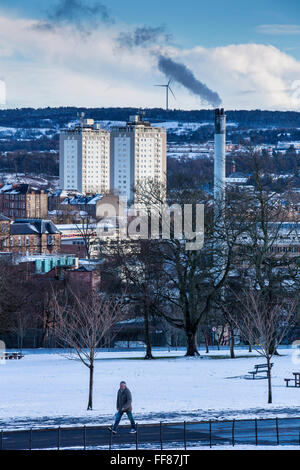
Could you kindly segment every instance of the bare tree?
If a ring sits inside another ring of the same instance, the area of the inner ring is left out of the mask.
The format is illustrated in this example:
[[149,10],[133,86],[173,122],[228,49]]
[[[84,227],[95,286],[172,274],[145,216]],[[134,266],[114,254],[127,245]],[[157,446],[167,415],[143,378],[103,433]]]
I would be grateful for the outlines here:
[[243,295],[237,297],[237,302],[236,311],[240,312],[237,314],[230,312],[231,320],[240,331],[242,336],[247,340],[260,355],[266,359],[267,365],[268,391],[268,403],[272,403],[272,392],[271,359],[275,353],[274,344],[277,348],[291,327],[294,323],[295,317],[296,303],[286,298],[279,303],[275,303],[269,302],[261,291],[257,290],[244,290]]
[[30,328],[37,324],[37,318],[33,314],[28,308],[22,308],[21,310],[17,310],[12,314],[10,318],[10,322],[9,331],[16,334],[18,338],[18,347],[22,353],[24,339]]
[[82,238],[86,254],[87,259],[90,259],[91,257],[95,242],[96,237],[96,223],[90,214],[83,215],[81,214],[79,218],[80,222],[75,224]]
[[37,327],[37,316],[35,316],[35,308],[40,291],[36,289],[34,283],[28,277],[26,271],[8,263],[3,263],[0,267],[0,299],[1,325],[1,330],[16,334],[18,338],[18,344],[21,349],[23,348],[23,340],[29,329]]
[[155,312],[155,307],[159,301],[157,293],[160,280],[161,263],[161,259],[158,253],[156,240],[142,240],[139,239],[128,241],[119,240],[109,246],[107,257],[109,262],[109,268],[113,267],[119,271],[121,280],[126,289],[126,300],[134,307],[131,311],[135,311],[135,317],[143,317],[143,330],[146,349],[145,359],[153,359],[150,333],[151,325],[151,321]]
[[[167,201],[170,207],[176,207],[184,215],[185,208],[191,208],[195,215],[196,205],[205,204],[204,243],[200,249],[187,249],[187,245],[190,241],[187,235],[191,233],[201,234],[195,225],[195,217],[186,218],[180,225],[184,229],[181,238],[176,235],[177,230],[175,214],[170,219],[170,238],[163,237],[157,244],[157,250],[161,260],[160,264],[164,272],[164,278],[160,283],[159,289],[157,294],[160,298],[160,303],[156,313],[160,315],[172,325],[185,333],[187,345],[186,356],[198,356],[197,339],[197,333],[200,326],[209,313],[215,300],[220,294],[224,286],[234,258],[234,242],[238,235],[237,227],[233,228],[232,217],[229,213],[231,208],[235,208],[234,204],[228,207],[228,216],[222,228],[216,226],[213,215],[212,202],[207,194],[197,190],[179,190],[167,195]],[[137,186],[136,190],[138,199],[150,213],[157,212],[159,220],[163,217],[161,212],[164,208],[166,191],[156,183],[147,182],[147,184]]]
[[[80,360],[89,370],[89,396],[87,409],[92,411],[93,403],[93,390],[95,361],[97,350],[108,336],[111,338],[114,332],[116,335],[116,325],[121,319],[124,311],[122,299],[117,299],[94,292],[87,296],[80,296],[70,292],[65,301],[59,302],[59,298],[56,298],[56,319],[55,334],[58,342],[61,346],[70,348]],[[74,353],[67,357],[74,359]]]
[[[283,205],[280,196],[269,190],[265,182],[266,173],[261,164],[259,156],[250,148],[249,159],[253,166],[253,176],[255,187],[253,193],[243,193],[239,204],[240,212],[243,216],[242,221],[244,228],[241,232],[241,236],[237,239],[236,248],[236,262],[237,278],[240,284],[239,289],[251,286],[258,288],[267,305],[274,305],[282,303],[280,299],[296,295],[299,290],[300,272],[300,259],[298,250],[299,240],[299,224],[297,224],[297,216],[287,212],[286,207],[290,201],[286,198]],[[241,218],[237,217],[236,224],[241,224]],[[274,354],[278,354],[273,344]]]

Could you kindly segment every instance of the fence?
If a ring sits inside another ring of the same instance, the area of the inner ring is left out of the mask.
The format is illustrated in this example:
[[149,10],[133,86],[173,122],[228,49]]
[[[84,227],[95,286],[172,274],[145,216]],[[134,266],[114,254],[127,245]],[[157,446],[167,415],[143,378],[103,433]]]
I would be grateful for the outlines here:
[[80,449],[84,450],[93,449],[111,450],[132,449],[156,449],[163,450],[172,448],[185,450],[203,446],[211,447],[223,445],[229,446],[242,445],[264,446],[291,445],[300,445],[300,418],[272,418],[268,419],[255,419],[189,422],[149,424],[137,425],[137,434],[130,434],[128,426],[120,426],[118,433],[114,435],[104,426],[63,427],[42,429],[33,429],[18,431],[0,431],[0,450],[65,449]]

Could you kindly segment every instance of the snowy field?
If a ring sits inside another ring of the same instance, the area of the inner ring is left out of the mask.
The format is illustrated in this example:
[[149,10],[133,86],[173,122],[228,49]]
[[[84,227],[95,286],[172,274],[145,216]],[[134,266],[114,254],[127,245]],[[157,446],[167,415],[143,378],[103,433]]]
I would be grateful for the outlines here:
[[[271,451],[275,450],[280,451],[289,451],[287,450],[300,451],[300,446],[293,445],[289,446],[265,446],[243,445],[229,446],[223,445],[208,447],[210,446],[187,446],[186,452],[195,450],[208,451],[212,450],[213,451],[230,451],[232,450],[241,451],[245,450],[250,451]],[[173,445],[167,445],[163,447],[163,452],[170,451],[182,451],[186,449],[175,444]],[[147,446],[141,446],[138,450],[156,450],[161,451],[160,446],[151,445],[151,447]],[[123,446],[121,450],[124,451],[131,451],[136,450],[136,446]],[[86,450],[107,450],[107,447],[87,447]],[[64,448],[60,450],[82,450],[82,447],[73,447],[69,448]],[[44,450],[54,450],[50,448],[48,449],[41,449]],[[111,450],[119,450],[114,448]]]
[[[224,451],[229,451],[233,450],[240,451],[246,450],[251,451],[271,451],[275,450],[280,451],[285,451],[289,450],[300,451],[300,446],[265,446],[243,445],[229,446],[225,446],[221,445],[219,446],[212,446],[212,449],[208,446],[200,446],[202,447],[194,446],[187,446],[187,451],[191,451],[198,450],[207,451],[211,450],[213,451],[217,450]],[[166,445],[163,450],[164,452],[168,450],[173,451],[179,450],[181,451],[186,449],[176,446],[172,446]],[[104,448],[98,447],[90,447],[86,450],[105,450]],[[122,451],[131,450],[135,450],[134,446],[129,446],[126,448],[122,448]],[[150,447],[152,448],[143,447],[139,450],[155,450],[155,446]],[[68,449],[63,450],[82,450],[79,448],[74,448]],[[156,446],[157,450],[160,450],[160,447]]]
[[0,365],[1,382],[0,399],[0,425],[2,429],[18,429],[30,426],[36,427],[58,425],[106,424],[111,422],[115,410],[116,394],[120,380],[126,380],[133,395],[133,411],[139,423],[146,422],[242,418],[300,416],[300,388],[286,388],[284,378],[292,377],[292,372],[300,370],[299,352],[291,349],[280,349],[281,357],[273,357],[273,405],[267,405],[267,380],[245,380],[244,375],[253,368],[254,364],[266,362],[255,353],[250,353],[245,349],[237,349],[237,359],[232,360],[223,356],[228,356],[228,350],[214,350],[208,355],[201,351],[202,358],[185,358],[183,350],[177,351],[155,350],[156,361],[143,361],[143,351],[109,352],[99,352],[95,368],[94,411],[86,411],[88,392],[88,369],[78,360],[70,360],[59,350],[25,350],[25,357],[18,361],[12,360]]

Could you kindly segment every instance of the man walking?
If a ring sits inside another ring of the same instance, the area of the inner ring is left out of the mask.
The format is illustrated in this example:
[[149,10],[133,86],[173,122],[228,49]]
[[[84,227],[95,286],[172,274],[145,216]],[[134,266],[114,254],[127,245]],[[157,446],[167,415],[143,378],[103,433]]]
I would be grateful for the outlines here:
[[117,394],[117,412],[115,416],[115,422],[113,426],[108,429],[114,434],[116,434],[118,426],[124,413],[126,413],[131,424],[131,433],[136,433],[136,425],[132,413],[132,396],[130,390],[128,389],[125,380],[120,383],[120,388]]

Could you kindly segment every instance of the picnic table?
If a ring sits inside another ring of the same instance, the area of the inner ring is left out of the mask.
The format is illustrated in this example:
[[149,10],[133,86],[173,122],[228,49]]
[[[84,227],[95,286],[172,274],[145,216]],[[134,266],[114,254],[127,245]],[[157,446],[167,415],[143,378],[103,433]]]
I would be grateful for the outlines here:
[[25,356],[20,353],[16,352],[7,352],[0,354],[0,359],[11,360],[13,359],[18,360],[24,357]]
[[300,372],[293,372],[294,378],[289,378],[284,379],[286,383],[286,387],[289,387],[289,383],[290,381],[294,381],[294,384],[296,384],[291,386],[295,388],[300,388]]
[[[248,373],[252,375],[253,380],[257,378],[267,378],[268,368],[268,364],[257,364],[255,365],[254,366],[254,371],[248,371]],[[266,373],[266,377],[260,377],[257,375],[261,373]],[[273,363],[271,363],[270,366],[273,367]]]

